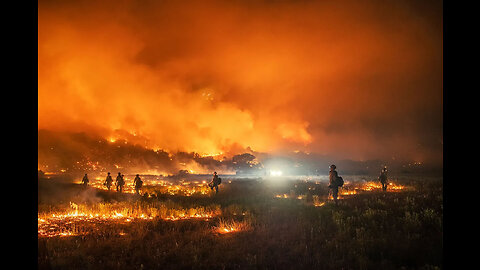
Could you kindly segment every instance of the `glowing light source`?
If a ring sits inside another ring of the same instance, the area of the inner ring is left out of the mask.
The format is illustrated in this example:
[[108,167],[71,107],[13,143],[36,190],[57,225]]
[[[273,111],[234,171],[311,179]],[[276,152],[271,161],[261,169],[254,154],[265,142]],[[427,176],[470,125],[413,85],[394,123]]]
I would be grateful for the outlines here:
[[271,176],[280,176],[282,175],[282,171],[276,170],[271,170],[270,173]]

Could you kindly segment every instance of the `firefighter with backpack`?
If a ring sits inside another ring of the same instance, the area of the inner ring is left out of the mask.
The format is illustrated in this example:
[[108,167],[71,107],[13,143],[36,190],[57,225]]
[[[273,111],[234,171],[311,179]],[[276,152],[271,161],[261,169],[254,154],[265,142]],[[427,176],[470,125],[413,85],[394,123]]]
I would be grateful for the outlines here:
[[212,191],[215,187],[216,193],[218,193],[218,185],[222,184],[221,183],[221,178],[218,177],[217,172],[214,172],[213,178],[211,182],[207,185],[211,188]]
[[137,174],[134,180],[134,181],[133,185],[134,183],[135,190],[138,195],[140,194],[139,192],[143,184],[143,181],[140,179],[139,174]]
[[110,172],[108,172],[108,174],[104,183],[104,184],[110,192],[111,185],[112,187],[113,180],[110,174]]
[[387,190],[387,184],[388,186],[387,179],[387,168],[385,165],[381,172],[379,177],[378,178],[382,185],[382,190],[385,191]]
[[335,170],[336,168],[336,166],[332,164],[329,168],[330,168],[329,175],[329,186],[330,192],[336,205],[338,205],[338,188],[342,186],[343,186],[344,182],[342,177],[339,177],[337,171]]
[[123,175],[122,176],[120,172],[119,172],[116,178],[116,183],[115,181],[117,192],[118,192],[122,193],[124,184],[125,184],[124,180]]

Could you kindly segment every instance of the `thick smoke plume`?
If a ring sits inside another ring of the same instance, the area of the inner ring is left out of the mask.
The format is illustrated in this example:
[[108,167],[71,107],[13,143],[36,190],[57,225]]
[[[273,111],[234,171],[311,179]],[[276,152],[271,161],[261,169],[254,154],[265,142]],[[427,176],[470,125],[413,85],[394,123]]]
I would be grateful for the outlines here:
[[[38,129],[58,132],[85,133],[76,139],[60,138],[65,145],[57,145],[53,151],[67,151],[72,154],[67,160],[57,159],[58,166],[77,161],[87,151],[87,156],[98,155],[114,164],[127,167],[125,162],[135,162],[131,168],[142,167],[169,173],[182,169],[183,164],[196,160],[190,166],[204,171],[220,165],[220,161],[204,156],[233,156],[254,151],[272,154],[311,152],[338,159],[366,160],[377,159],[442,163],[442,1],[94,1],[51,1],[39,1],[38,18]],[[39,162],[50,163],[59,155],[50,155],[47,149],[39,149]],[[93,149],[90,142],[78,143],[88,137],[101,138]],[[116,150],[114,146],[125,141],[128,146]],[[41,141],[48,140],[47,133],[41,133]],[[185,158],[177,152],[192,153]]]

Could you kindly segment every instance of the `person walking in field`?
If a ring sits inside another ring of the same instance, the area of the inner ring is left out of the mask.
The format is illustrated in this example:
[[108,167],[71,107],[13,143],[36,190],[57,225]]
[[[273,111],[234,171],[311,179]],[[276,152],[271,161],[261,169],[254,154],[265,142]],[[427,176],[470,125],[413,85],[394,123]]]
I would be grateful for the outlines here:
[[104,183],[104,184],[107,188],[109,192],[112,185],[113,181],[113,180],[110,174],[110,172],[108,172],[107,175],[106,179]]
[[213,178],[211,182],[207,185],[211,188],[212,191],[215,187],[216,193],[217,195],[218,191],[218,186],[221,182],[221,178],[218,177],[217,172],[214,172]]
[[124,180],[123,175],[122,176],[120,172],[119,172],[116,178],[116,182],[115,185],[116,183],[117,192],[118,192],[122,193],[124,184]]
[[137,174],[134,180],[134,184],[136,193],[139,194],[140,194],[139,192],[143,184],[143,181],[140,179],[139,174]]
[[89,180],[87,174],[85,174],[82,180],[82,183],[84,186],[86,188],[89,182]]
[[379,177],[378,178],[380,181],[382,185],[382,190],[385,191],[387,190],[387,167],[385,166],[382,170]]
[[341,186],[343,186],[343,180],[340,176],[339,178],[337,171],[334,169],[336,169],[336,165],[331,164],[329,168],[330,168],[329,175],[329,186],[330,192],[336,205],[338,205],[338,199],[337,201],[338,195],[338,188]]

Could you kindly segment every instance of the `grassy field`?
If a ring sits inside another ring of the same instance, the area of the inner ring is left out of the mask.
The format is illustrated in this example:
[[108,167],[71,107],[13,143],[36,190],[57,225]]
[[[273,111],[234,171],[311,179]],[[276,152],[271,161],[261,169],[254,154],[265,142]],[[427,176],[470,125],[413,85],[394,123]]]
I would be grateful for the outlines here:
[[442,178],[400,177],[392,182],[401,188],[396,190],[392,188],[384,192],[375,187],[367,188],[367,183],[360,177],[345,177],[346,183],[337,206],[328,199],[328,190],[325,182],[276,178],[269,180],[224,180],[217,195],[200,187],[194,192],[187,193],[166,191],[164,187],[147,186],[142,190],[149,195],[121,194],[93,188],[85,189],[76,184],[54,184],[47,180],[39,181],[39,210],[38,262],[40,269],[306,269],[443,269],[443,182]]

